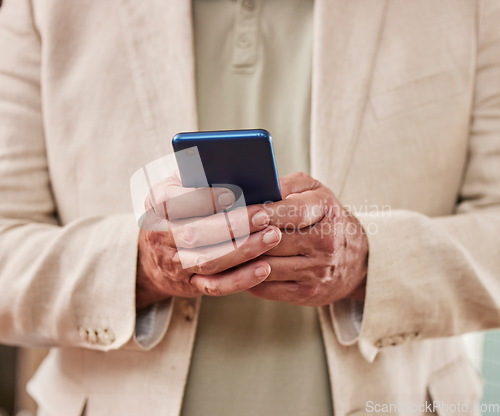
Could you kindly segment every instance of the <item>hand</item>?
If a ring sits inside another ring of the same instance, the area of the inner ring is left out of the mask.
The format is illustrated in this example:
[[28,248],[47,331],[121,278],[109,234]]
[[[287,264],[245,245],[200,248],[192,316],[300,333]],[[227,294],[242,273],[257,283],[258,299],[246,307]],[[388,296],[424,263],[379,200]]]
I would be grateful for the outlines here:
[[355,217],[344,209],[331,191],[313,178],[303,173],[295,173],[281,179],[283,200],[263,206],[270,216],[272,224],[284,230],[280,244],[259,258],[271,265],[271,273],[264,282],[248,290],[252,294],[263,299],[278,300],[301,305],[319,306],[329,304],[342,298],[351,297],[363,300],[367,269],[368,243],[364,230]]
[[[253,260],[277,245],[281,238],[281,232],[277,227],[269,224],[270,218],[264,209],[258,206],[239,208],[226,213],[222,212],[234,204],[234,195],[230,190],[223,188],[182,188],[179,178],[171,178],[154,187],[152,194],[146,202],[146,213],[142,220],[139,240],[136,300],[137,308],[141,308],[170,296],[192,297],[201,295],[222,296],[246,290],[263,281],[270,274],[270,265],[263,259]],[[228,230],[228,221],[231,226],[232,237]]]

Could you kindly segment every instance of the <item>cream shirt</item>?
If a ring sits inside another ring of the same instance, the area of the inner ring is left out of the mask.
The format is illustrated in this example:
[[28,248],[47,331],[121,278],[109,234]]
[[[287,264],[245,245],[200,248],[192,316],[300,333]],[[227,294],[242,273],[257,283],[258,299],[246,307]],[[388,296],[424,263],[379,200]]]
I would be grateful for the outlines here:
[[[309,150],[313,0],[194,0],[194,23],[199,124],[200,130],[264,128],[272,133],[280,176],[296,171],[309,171]],[[327,367],[316,310],[311,307],[301,307],[279,302],[261,300],[244,293],[225,297],[203,299],[197,336],[182,411],[183,416],[232,415],[244,416],[311,415],[320,416],[333,414]]]

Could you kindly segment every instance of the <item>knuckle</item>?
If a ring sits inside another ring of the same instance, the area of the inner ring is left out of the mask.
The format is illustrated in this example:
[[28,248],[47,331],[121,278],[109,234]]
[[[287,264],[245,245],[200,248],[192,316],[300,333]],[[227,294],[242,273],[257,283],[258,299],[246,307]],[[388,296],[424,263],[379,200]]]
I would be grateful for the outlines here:
[[310,189],[316,189],[322,187],[322,186],[321,182],[311,177],[311,182]]
[[222,291],[220,287],[220,286],[215,283],[211,282],[205,282],[203,286],[203,293],[209,296],[220,296],[222,295]]
[[175,268],[173,273],[170,275],[169,279],[175,282],[180,282],[185,280],[185,276],[182,270],[183,269],[179,270],[176,268]]
[[145,229],[142,235],[144,239],[144,240],[150,248],[151,250],[156,251],[161,251],[162,247],[162,240],[161,235],[153,230],[151,230]]
[[195,201],[201,205],[207,208],[211,208],[213,212],[213,209],[214,193],[213,189],[209,188],[202,188],[194,191],[193,191],[192,197],[193,195]]
[[239,211],[232,211],[235,213],[230,216],[229,222],[230,222],[231,229],[234,235],[236,235],[240,237],[245,236],[250,234],[250,225],[251,219],[250,221],[251,216],[246,209]]
[[179,254],[176,250],[175,252],[172,256],[172,263],[171,267],[172,271],[171,275],[172,275],[171,279],[175,281],[180,281],[185,280],[185,278],[186,272],[181,260]]
[[163,185],[159,183],[152,186],[150,194],[148,196],[151,200],[154,205],[154,203],[158,204],[162,202],[164,202],[163,191],[164,185]]
[[198,236],[196,231],[194,227],[190,224],[187,224],[182,226],[178,232],[178,236],[186,248],[193,248],[197,246],[198,240]]
[[316,278],[320,280],[321,281],[325,281],[330,280],[333,274],[334,268],[335,270],[334,266],[328,265],[324,265],[326,266],[321,266],[316,268],[315,273]]
[[182,264],[180,254],[176,249],[172,256],[172,260],[173,264],[177,266],[181,266]]
[[161,271],[164,277],[169,280],[176,281],[181,281],[185,279],[185,273],[180,262],[178,258],[177,252],[171,249],[168,249],[163,252],[157,256],[156,262],[157,266]]
[[310,175],[309,175],[302,171],[300,171],[296,173],[297,180],[298,179],[307,179],[311,178]]
[[282,178],[281,179],[281,185],[285,187],[289,187],[293,182],[293,178],[287,176]]
[[314,215],[315,211],[308,204],[304,202],[300,202],[298,206],[298,209],[294,219],[295,219],[298,228],[302,228],[314,222]]
[[307,299],[310,299],[316,297],[318,293],[318,286],[314,285],[310,286],[305,286],[301,288],[301,296]]
[[180,177],[174,175],[166,178],[163,182],[163,185],[166,186],[182,186],[182,184],[180,178]]
[[177,282],[180,282],[185,280],[186,278],[186,273],[183,268],[178,266],[173,266],[170,275],[170,280]]
[[171,276],[170,279],[171,280],[175,282],[181,282],[185,280],[185,278],[183,274],[181,273],[176,273]]
[[148,211],[152,209],[153,205],[153,198],[152,200],[151,194],[148,194],[145,200],[144,205],[145,210]]
[[204,257],[200,257],[198,260],[197,264],[197,268],[198,268],[200,274],[206,275],[210,275],[215,273],[217,266],[216,262],[212,260],[212,261]]
[[239,248],[241,256],[246,259],[250,259],[254,257],[254,251],[252,246],[248,240],[247,242],[243,243]]
[[317,240],[318,248],[323,252],[329,254],[333,254],[335,246],[335,242],[333,236],[329,233],[326,235],[322,235],[322,238],[321,238]]
[[163,218],[167,218],[166,208],[165,201],[166,203],[165,192],[164,187],[160,184],[155,184],[151,189],[145,200],[145,207],[146,211],[151,211],[155,216]]
[[309,239],[301,238],[297,240],[296,246],[298,250],[298,254],[303,255],[307,255],[314,254],[315,250],[315,248],[313,244],[311,244]]

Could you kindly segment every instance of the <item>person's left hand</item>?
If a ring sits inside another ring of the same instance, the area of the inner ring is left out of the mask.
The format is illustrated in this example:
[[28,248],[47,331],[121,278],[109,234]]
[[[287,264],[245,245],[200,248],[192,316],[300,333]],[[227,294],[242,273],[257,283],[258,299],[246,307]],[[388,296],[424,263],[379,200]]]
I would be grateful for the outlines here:
[[283,301],[299,305],[322,306],[347,297],[364,300],[368,253],[368,242],[365,232],[356,218],[341,205],[331,190],[324,186],[318,181],[303,173],[295,173],[281,179],[282,201],[263,205],[271,217],[271,223],[283,230],[281,243],[259,258],[271,264],[271,272],[265,281],[247,291],[258,298]]

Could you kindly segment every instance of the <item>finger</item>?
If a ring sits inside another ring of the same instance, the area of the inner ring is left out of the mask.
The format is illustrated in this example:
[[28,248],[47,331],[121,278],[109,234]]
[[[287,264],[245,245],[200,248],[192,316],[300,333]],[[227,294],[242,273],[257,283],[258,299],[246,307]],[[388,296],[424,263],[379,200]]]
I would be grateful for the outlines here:
[[258,258],[265,261],[271,266],[271,272],[266,280],[267,281],[292,281],[303,282],[314,281],[320,273],[321,267],[316,265],[316,259],[303,256],[280,257],[270,256],[266,254]]
[[291,281],[283,282],[269,282],[267,280],[247,290],[252,295],[259,298],[267,300],[280,301],[296,304],[302,304],[301,291],[300,285],[296,282]]
[[257,206],[244,207],[225,213],[220,213],[205,217],[196,220],[190,219],[185,219],[171,222],[172,232],[177,247],[186,248],[192,248],[217,244],[237,238],[245,237],[252,233],[262,230],[268,226],[270,219],[266,211]]
[[145,207],[146,211],[153,209],[165,202],[166,198],[166,193],[168,188],[182,188],[182,183],[179,176],[175,172],[174,175],[167,178],[161,182],[153,185],[150,189],[145,201]]
[[315,242],[311,235],[314,232],[311,227],[305,227],[307,228],[292,231],[286,230],[282,231],[282,239],[278,245],[267,252],[266,255],[273,256],[303,256],[311,254],[314,250],[315,246]]
[[144,214],[139,221],[140,228],[146,231],[161,233],[161,238],[162,244],[175,248],[192,248],[215,245],[227,241],[231,242],[232,239],[245,237],[252,233],[265,229],[269,224],[269,217],[266,211],[257,206],[244,207],[225,213],[221,213],[197,219],[184,219],[173,221],[168,221],[157,216],[155,212],[151,209]]
[[284,200],[273,203],[263,205],[270,217],[270,223],[277,226],[282,229],[299,229],[307,227],[320,221],[325,215],[325,211],[331,208],[326,194],[318,190],[312,190],[290,195]]
[[145,202],[146,210],[153,209],[159,217],[166,219],[175,219],[205,216],[220,212],[232,206],[235,201],[235,197],[232,191],[226,188],[217,187],[211,188],[185,188],[171,184],[174,183],[170,180],[155,185],[152,189],[148,197]]
[[313,190],[318,188],[323,185],[321,183],[310,176],[302,172],[295,172],[284,177],[280,178],[280,185],[282,197],[283,199],[287,198],[291,194],[304,192],[309,190]]
[[252,261],[235,268],[210,276],[196,274],[191,277],[191,283],[203,294],[211,296],[222,296],[237,293],[249,289],[262,282],[270,274],[270,266],[264,261]]
[[208,246],[194,249],[179,249],[178,254],[184,268],[194,274],[211,275],[218,273],[246,262],[259,256],[278,244],[281,238],[281,231],[276,227],[270,226],[259,232],[251,234],[250,236],[212,246]]
[[169,232],[170,228],[167,220],[158,216],[156,212],[151,208],[146,211],[141,217],[138,222],[139,226],[142,230],[154,232]]
[[280,244],[269,251],[265,255],[278,256],[296,256],[300,255],[305,256],[315,255],[317,256],[323,254],[330,255],[339,248],[343,247],[345,243],[345,239],[335,231],[340,227],[328,221],[322,221],[312,226],[294,230],[286,229],[282,231],[283,235]]

